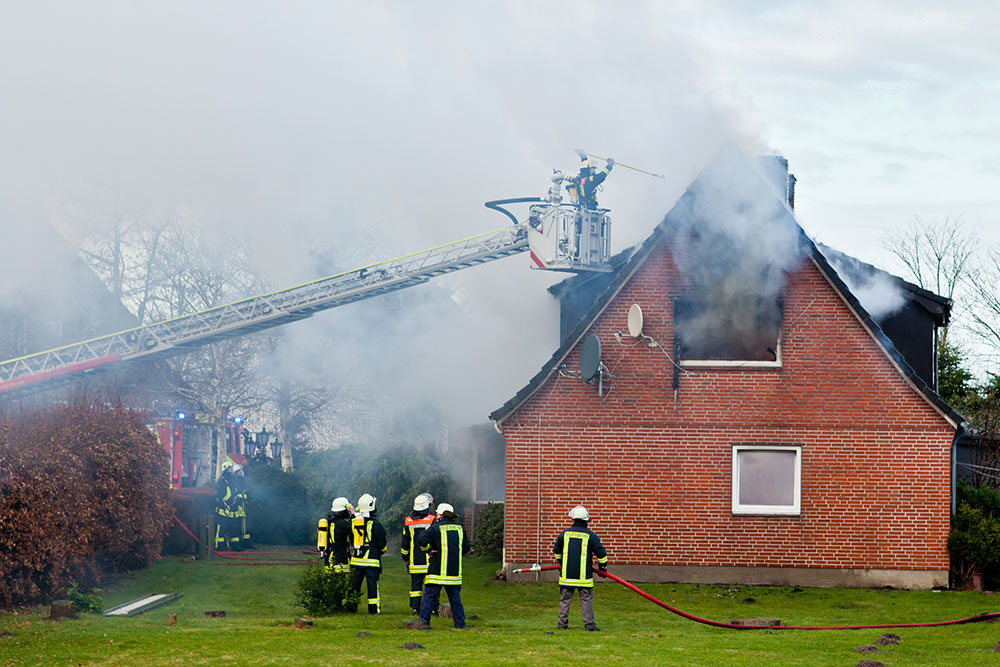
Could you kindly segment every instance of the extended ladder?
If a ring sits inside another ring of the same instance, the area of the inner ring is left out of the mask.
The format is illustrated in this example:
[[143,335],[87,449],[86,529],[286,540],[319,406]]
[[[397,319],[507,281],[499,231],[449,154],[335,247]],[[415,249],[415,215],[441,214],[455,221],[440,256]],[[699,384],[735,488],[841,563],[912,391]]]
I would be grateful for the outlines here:
[[7,398],[47,389],[73,381],[79,375],[129,360],[166,358],[215,341],[239,336],[306,318],[317,312],[420,284],[434,277],[523,252],[529,245],[522,226],[496,230],[412,254],[191,314],[0,362],[0,395]]

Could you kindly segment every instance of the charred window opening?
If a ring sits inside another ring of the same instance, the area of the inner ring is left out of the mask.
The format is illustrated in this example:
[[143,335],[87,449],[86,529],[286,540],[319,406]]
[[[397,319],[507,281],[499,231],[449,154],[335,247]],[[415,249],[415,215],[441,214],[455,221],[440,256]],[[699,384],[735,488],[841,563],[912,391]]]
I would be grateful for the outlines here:
[[767,365],[780,365],[780,332],[782,316],[782,303],[775,298],[748,295],[724,300],[684,300],[675,302],[675,332],[678,355],[681,362],[757,362]]

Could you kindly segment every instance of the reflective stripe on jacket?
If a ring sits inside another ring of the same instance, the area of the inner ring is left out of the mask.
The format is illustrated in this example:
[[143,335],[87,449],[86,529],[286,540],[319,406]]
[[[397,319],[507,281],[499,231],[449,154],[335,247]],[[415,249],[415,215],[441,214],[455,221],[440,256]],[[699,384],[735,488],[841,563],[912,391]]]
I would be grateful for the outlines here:
[[416,512],[404,518],[404,526],[400,550],[401,554],[407,562],[410,574],[419,574],[427,572],[429,562],[427,553],[417,547],[419,536],[432,525],[435,516],[427,510],[422,512]]
[[376,519],[357,515],[351,522],[352,538],[352,551],[349,565],[356,567],[381,567],[380,559],[387,548],[386,534],[383,527]]
[[575,523],[573,527],[566,529],[557,539],[553,549],[556,559],[561,562],[560,573],[558,582],[560,586],[581,587],[593,587],[593,575],[592,556],[596,556],[599,563],[606,563],[608,559],[604,548],[598,536],[584,525],[580,525]]
[[430,553],[428,569],[424,582],[426,584],[453,585],[462,585],[463,554],[470,552],[471,547],[462,525],[451,519],[443,518],[439,523],[434,524],[420,535],[419,546],[422,551]]

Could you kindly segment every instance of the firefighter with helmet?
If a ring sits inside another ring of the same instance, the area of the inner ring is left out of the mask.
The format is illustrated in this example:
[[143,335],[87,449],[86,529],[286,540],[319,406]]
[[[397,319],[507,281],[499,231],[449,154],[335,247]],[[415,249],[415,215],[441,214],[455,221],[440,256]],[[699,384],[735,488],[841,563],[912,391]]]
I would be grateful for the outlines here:
[[615,162],[613,158],[607,158],[606,164],[603,170],[598,173],[586,153],[581,149],[575,149],[581,160],[579,174],[567,187],[572,202],[579,203],[582,208],[588,210],[595,210],[599,207],[595,196],[598,190],[613,169]]
[[351,521],[353,513],[353,509],[346,497],[337,497],[332,502],[330,512],[323,518],[319,520],[317,540],[317,546],[326,569],[335,573],[348,573],[350,569],[349,565],[351,541]]
[[429,630],[432,611],[438,603],[443,588],[448,596],[455,628],[462,629],[466,627],[464,607],[460,595],[462,580],[463,558],[472,548],[462,525],[459,521],[452,505],[442,502],[437,508],[438,521],[420,535],[418,545],[421,550],[430,554],[428,571],[424,581],[424,588],[418,620],[406,625],[410,629]]
[[216,483],[216,491],[215,498],[216,502],[215,511],[216,529],[215,533],[214,548],[219,551],[219,546],[225,544],[229,550],[236,551],[243,550],[240,543],[241,531],[240,523],[236,516],[237,500],[236,484],[233,473],[234,463],[227,458],[222,464],[222,472]]
[[569,607],[575,590],[579,592],[581,611],[585,631],[599,631],[595,621],[593,606],[593,572],[592,557],[596,557],[599,569],[606,572],[608,561],[607,554],[598,536],[589,529],[590,514],[584,506],[578,505],[568,513],[574,524],[562,532],[556,541],[553,549],[556,559],[560,561],[559,584],[561,592],[557,629],[568,629]]
[[413,614],[418,614],[423,590],[424,579],[428,569],[428,555],[417,547],[420,535],[433,524],[435,517],[431,510],[431,499],[427,493],[417,495],[414,500],[411,514],[404,518],[404,524],[400,550],[401,555],[411,579],[411,584],[409,594],[409,602]]
[[243,466],[239,464],[234,464],[232,469],[236,495],[235,510],[235,517],[237,521],[240,540],[240,546],[242,550],[252,549],[253,548],[247,526],[247,495],[245,470]]
[[370,494],[366,493],[359,498],[357,505],[357,513],[351,521],[351,556],[349,562],[353,575],[353,587],[359,594],[363,583],[367,583],[367,601],[369,614],[380,614],[380,600],[378,582],[381,571],[381,556],[387,551],[387,537],[384,527],[376,518],[376,498]]

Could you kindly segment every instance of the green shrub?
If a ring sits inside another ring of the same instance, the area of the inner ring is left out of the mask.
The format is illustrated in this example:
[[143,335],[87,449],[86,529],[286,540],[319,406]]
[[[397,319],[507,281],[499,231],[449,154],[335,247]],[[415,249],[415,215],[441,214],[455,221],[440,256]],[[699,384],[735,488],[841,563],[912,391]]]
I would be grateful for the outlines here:
[[321,616],[339,613],[356,613],[359,596],[352,586],[350,573],[335,573],[318,564],[310,566],[299,580],[295,603],[313,615]]
[[67,588],[67,599],[73,602],[76,610],[86,613],[95,613],[100,614],[103,610],[103,600],[100,594],[100,589],[96,588],[91,588],[90,592],[85,592],[80,590],[77,582],[73,581]]
[[475,532],[472,542],[473,549],[478,555],[498,561],[502,556],[504,541],[504,503],[489,502],[480,510],[475,523]]
[[995,490],[984,487],[973,489],[960,487],[958,510],[952,518],[952,524],[947,543],[952,559],[954,569],[959,579],[964,583],[970,579],[972,574],[978,573],[989,579],[995,580],[1000,571],[1000,497]]

